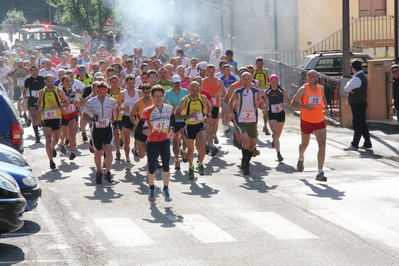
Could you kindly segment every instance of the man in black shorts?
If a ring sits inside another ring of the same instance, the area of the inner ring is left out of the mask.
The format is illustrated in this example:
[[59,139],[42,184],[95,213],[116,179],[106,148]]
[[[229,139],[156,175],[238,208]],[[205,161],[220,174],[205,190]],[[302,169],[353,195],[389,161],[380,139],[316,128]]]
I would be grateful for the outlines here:
[[31,118],[36,140],[36,143],[40,143],[40,138],[38,129],[39,121],[41,120],[37,105],[40,90],[42,90],[45,86],[45,79],[43,76],[39,76],[39,69],[35,64],[29,68],[30,72],[30,76],[25,80],[24,84],[24,88],[21,96],[28,98],[28,107],[29,115]]

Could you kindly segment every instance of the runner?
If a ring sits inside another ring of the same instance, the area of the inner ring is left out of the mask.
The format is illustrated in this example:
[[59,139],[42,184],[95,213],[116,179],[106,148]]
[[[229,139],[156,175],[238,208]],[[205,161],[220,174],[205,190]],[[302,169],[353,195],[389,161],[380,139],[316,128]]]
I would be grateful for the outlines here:
[[[148,183],[150,188],[148,198],[150,202],[155,202],[156,198],[155,189],[155,173],[157,166],[157,159],[159,155],[161,156],[163,169],[162,176],[164,186],[163,189],[162,194],[167,202],[173,200],[170,196],[168,184],[169,185],[170,174],[169,170],[170,150],[170,139],[174,139],[174,127],[171,120],[171,116],[173,112],[173,106],[163,103],[164,94],[165,94],[163,87],[159,85],[154,85],[151,90],[151,95],[154,99],[154,104],[143,110],[140,123],[136,129],[148,137],[147,145]],[[148,124],[148,129],[144,129],[140,126],[144,124],[145,120]]]
[[[121,159],[120,147],[123,146],[123,140],[121,141],[122,136],[121,132],[122,128],[122,113],[120,113],[115,119],[115,121],[113,121],[113,126],[114,144],[116,152],[116,155],[115,160],[118,161]],[[111,87],[109,88],[108,93],[110,97],[111,97],[117,102],[121,91],[123,90],[120,86],[119,78],[114,75],[109,78],[109,83]],[[106,153],[107,157],[108,155],[107,150]]]
[[23,97],[28,95],[28,105],[29,115],[32,121],[33,128],[36,140],[36,143],[40,143],[40,137],[38,129],[38,125],[41,125],[40,121],[41,121],[39,112],[37,104],[40,90],[42,90],[45,86],[45,78],[39,75],[39,70],[37,66],[30,66],[30,76],[25,80],[23,92]]
[[[265,94],[266,87],[269,82],[268,69],[263,67],[264,63],[263,58],[261,57],[257,57],[255,61],[256,68],[254,71],[253,75],[253,79],[258,80],[260,85],[258,87],[260,90],[263,98]],[[263,115],[263,119],[264,123],[263,131],[266,135],[270,135],[270,133],[267,127],[268,117],[268,113],[264,113]]]
[[297,91],[291,102],[291,108],[301,109],[301,135],[302,141],[299,147],[299,157],[297,165],[297,171],[302,172],[304,169],[304,154],[309,143],[310,139],[310,134],[314,133],[315,136],[318,143],[319,150],[317,155],[318,163],[318,173],[315,180],[322,181],[327,181],[327,179],[324,175],[323,169],[325,157],[326,141],[326,125],[324,116],[330,114],[326,108],[326,102],[324,94],[324,88],[318,84],[318,72],[314,70],[310,70],[307,74],[306,78],[308,82]]
[[[22,93],[24,89],[24,82],[26,78],[29,74],[29,69],[23,66],[23,60],[19,58],[16,62],[16,67],[10,71],[7,75],[8,77],[12,78],[14,84],[13,95],[13,100],[17,101],[17,109],[19,113],[20,117],[24,117],[25,121],[25,123],[27,123],[29,119],[27,115],[27,105],[25,97],[21,97]],[[22,110],[23,108],[23,112],[22,114]]]
[[132,166],[129,155],[130,151],[130,145],[131,133],[135,126],[135,121],[130,119],[130,114],[136,101],[142,96],[140,90],[135,89],[135,79],[134,75],[130,74],[126,76],[125,81],[127,86],[126,89],[121,92],[118,98],[118,105],[123,113],[122,120],[122,131],[124,138],[124,142],[125,160],[126,158],[125,165],[125,170],[131,170]]
[[[187,162],[187,157],[185,137],[183,136],[184,128],[185,124],[184,119],[177,119],[173,113],[171,120],[176,122],[174,124],[175,130],[174,129],[175,135],[173,139],[173,151],[175,158],[175,170],[180,170],[179,149],[181,145],[181,138],[183,142],[181,153],[183,162]],[[184,88],[181,88],[181,77],[175,74],[172,78],[173,89],[166,91],[165,96],[163,101],[173,106],[174,111],[178,107],[180,102],[185,96],[189,94],[188,90]]]
[[115,111],[117,108],[117,102],[112,98],[108,96],[108,87],[104,82],[100,82],[97,87],[97,91],[98,95],[87,101],[85,108],[83,112],[82,118],[93,125],[91,133],[95,150],[94,155],[94,160],[97,172],[96,175],[96,184],[102,184],[102,178],[101,157],[103,153],[103,150],[105,150],[107,157],[105,169],[105,179],[110,183],[114,181],[110,171],[113,158],[112,152],[113,146],[113,131],[111,126],[113,118],[119,114]]
[[187,148],[188,148],[187,156],[189,163],[189,173],[188,175],[190,179],[194,179],[194,168],[193,164],[194,150],[194,141],[196,142],[196,146],[199,156],[199,161],[197,168],[200,175],[204,175],[205,173],[203,163],[206,151],[206,123],[205,125],[206,114],[211,110],[206,96],[200,94],[200,84],[194,80],[190,85],[190,94],[183,98],[180,102],[178,107],[175,112],[176,118],[179,119],[185,119],[185,124],[184,133],[186,137]]
[[[151,85],[148,83],[144,83],[146,84],[140,85],[139,90],[141,90],[143,96],[134,104],[132,109],[130,113],[130,121],[135,121],[137,125],[140,121],[141,115],[144,109],[154,104],[154,100],[151,96]],[[138,131],[136,127],[134,136],[135,140],[135,146],[131,151],[134,156],[134,161],[139,162],[145,156],[146,152],[146,146],[147,136]],[[148,129],[148,124],[144,122],[139,126],[144,129]]]
[[[222,67],[222,71],[223,75],[219,78],[223,83],[225,90],[226,94],[231,85],[235,83],[238,79],[232,74],[230,65],[226,64]],[[230,111],[229,106],[228,106],[223,98],[221,101],[222,107],[222,121],[224,128],[224,134],[226,138],[230,138],[230,128],[229,123],[231,119],[230,116]]]
[[266,91],[266,97],[264,98],[266,106],[269,101],[268,117],[269,121],[269,125],[272,132],[272,146],[276,149],[278,161],[282,162],[284,158],[282,156],[280,152],[280,143],[279,139],[281,135],[284,126],[285,120],[285,113],[284,108],[288,106],[284,102],[284,98],[289,104],[291,101],[291,99],[285,90],[281,86],[278,82],[278,76],[274,74],[269,77],[270,84],[269,87]]
[[50,163],[50,168],[55,170],[56,166],[53,159],[57,155],[55,147],[58,142],[59,137],[60,133],[61,119],[61,108],[65,108],[69,106],[69,102],[64,92],[57,87],[54,86],[55,77],[49,73],[45,78],[46,87],[42,89],[39,93],[39,100],[38,104],[41,116],[44,136],[46,140],[45,146],[47,155],[49,159]]
[[[237,130],[239,131],[242,142],[242,158],[241,165],[245,175],[250,175],[249,167],[250,165],[250,161],[256,148],[257,138],[257,129],[258,115],[257,108],[266,109],[258,89],[252,86],[252,75],[248,72],[244,72],[242,75],[241,84],[243,87],[235,90],[229,102],[230,106],[231,117],[235,117]],[[237,113],[234,112],[234,102],[237,98]]]

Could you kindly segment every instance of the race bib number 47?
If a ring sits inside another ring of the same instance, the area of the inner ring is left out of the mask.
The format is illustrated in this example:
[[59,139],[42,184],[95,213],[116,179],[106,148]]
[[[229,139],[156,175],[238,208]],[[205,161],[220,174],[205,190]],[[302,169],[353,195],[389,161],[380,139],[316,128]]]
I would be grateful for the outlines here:
[[158,131],[164,131],[169,129],[169,122],[171,121],[167,120],[161,120],[159,121],[158,121],[154,123],[154,127],[153,130]]

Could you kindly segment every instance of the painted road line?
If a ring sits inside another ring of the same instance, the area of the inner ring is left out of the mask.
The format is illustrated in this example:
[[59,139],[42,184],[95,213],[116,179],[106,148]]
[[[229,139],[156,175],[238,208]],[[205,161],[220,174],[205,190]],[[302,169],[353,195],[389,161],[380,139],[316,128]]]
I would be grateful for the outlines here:
[[195,241],[201,243],[209,243],[228,242],[232,242],[237,241],[233,237],[221,229],[213,223],[201,215],[184,215],[178,220],[172,215],[165,215],[168,219],[175,223],[176,226],[182,230],[188,235],[194,238]]
[[276,238],[285,240],[292,239],[317,239],[318,237],[306,230],[293,223],[282,217],[273,212],[253,212],[249,213],[241,213],[241,215]]
[[115,247],[137,246],[150,245],[154,243],[131,219],[127,218],[103,218],[99,219],[93,219],[96,223]]

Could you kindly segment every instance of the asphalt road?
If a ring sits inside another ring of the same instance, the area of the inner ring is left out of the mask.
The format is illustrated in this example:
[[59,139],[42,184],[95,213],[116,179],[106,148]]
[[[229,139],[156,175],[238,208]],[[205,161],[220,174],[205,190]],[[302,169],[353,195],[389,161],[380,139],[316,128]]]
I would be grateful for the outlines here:
[[397,192],[399,172],[399,164],[395,161],[398,156],[398,134],[393,131],[372,130],[374,151],[345,152],[341,149],[348,145],[353,134],[350,129],[328,126],[326,168],[327,184],[314,181],[317,169],[316,155],[317,151],[316,142],[313,138],[305,156],[305,172],[295,172],[300,139],[299,118],[289,113],[281,140],[284,163],[278,163],[275,151],[271,147],[271,136],[265,136],[258,127],[260,134],[258,145],[261,155],[252,159],[251,176],[243,176],[238,167],[240,160],[240,151],[233,146],[231,141],[219,135],[219,154],[213,158],[207,156],[205,162],[207,175],[188,180],[188,165],[183,162],[181,171],[175,171],[171,160],[171,181],[170,188],[173,201],[165,203],[160,190],[162,183],[159,172],[157,178],[157,200],[154,204],[148,203],[145,164],[143,160],[135,164],[131,171],[124,170],[124,160],[114,163],[112,169],[116,183],[95,185],[93,156],[88,150],[88,142],[83,142],[78,132],[78,151],[76,160],[71,161],[59,152],[55,160],[58,169],[50,171],[43,144],[34,144],[33,128],[25,128],[25,154],[43,189],[43,196],[36,211],[24,214],[25,226],[19,231],[3,235],[0,239],[0,265],[225,265],[397,265],[399,260],[399,197]]

